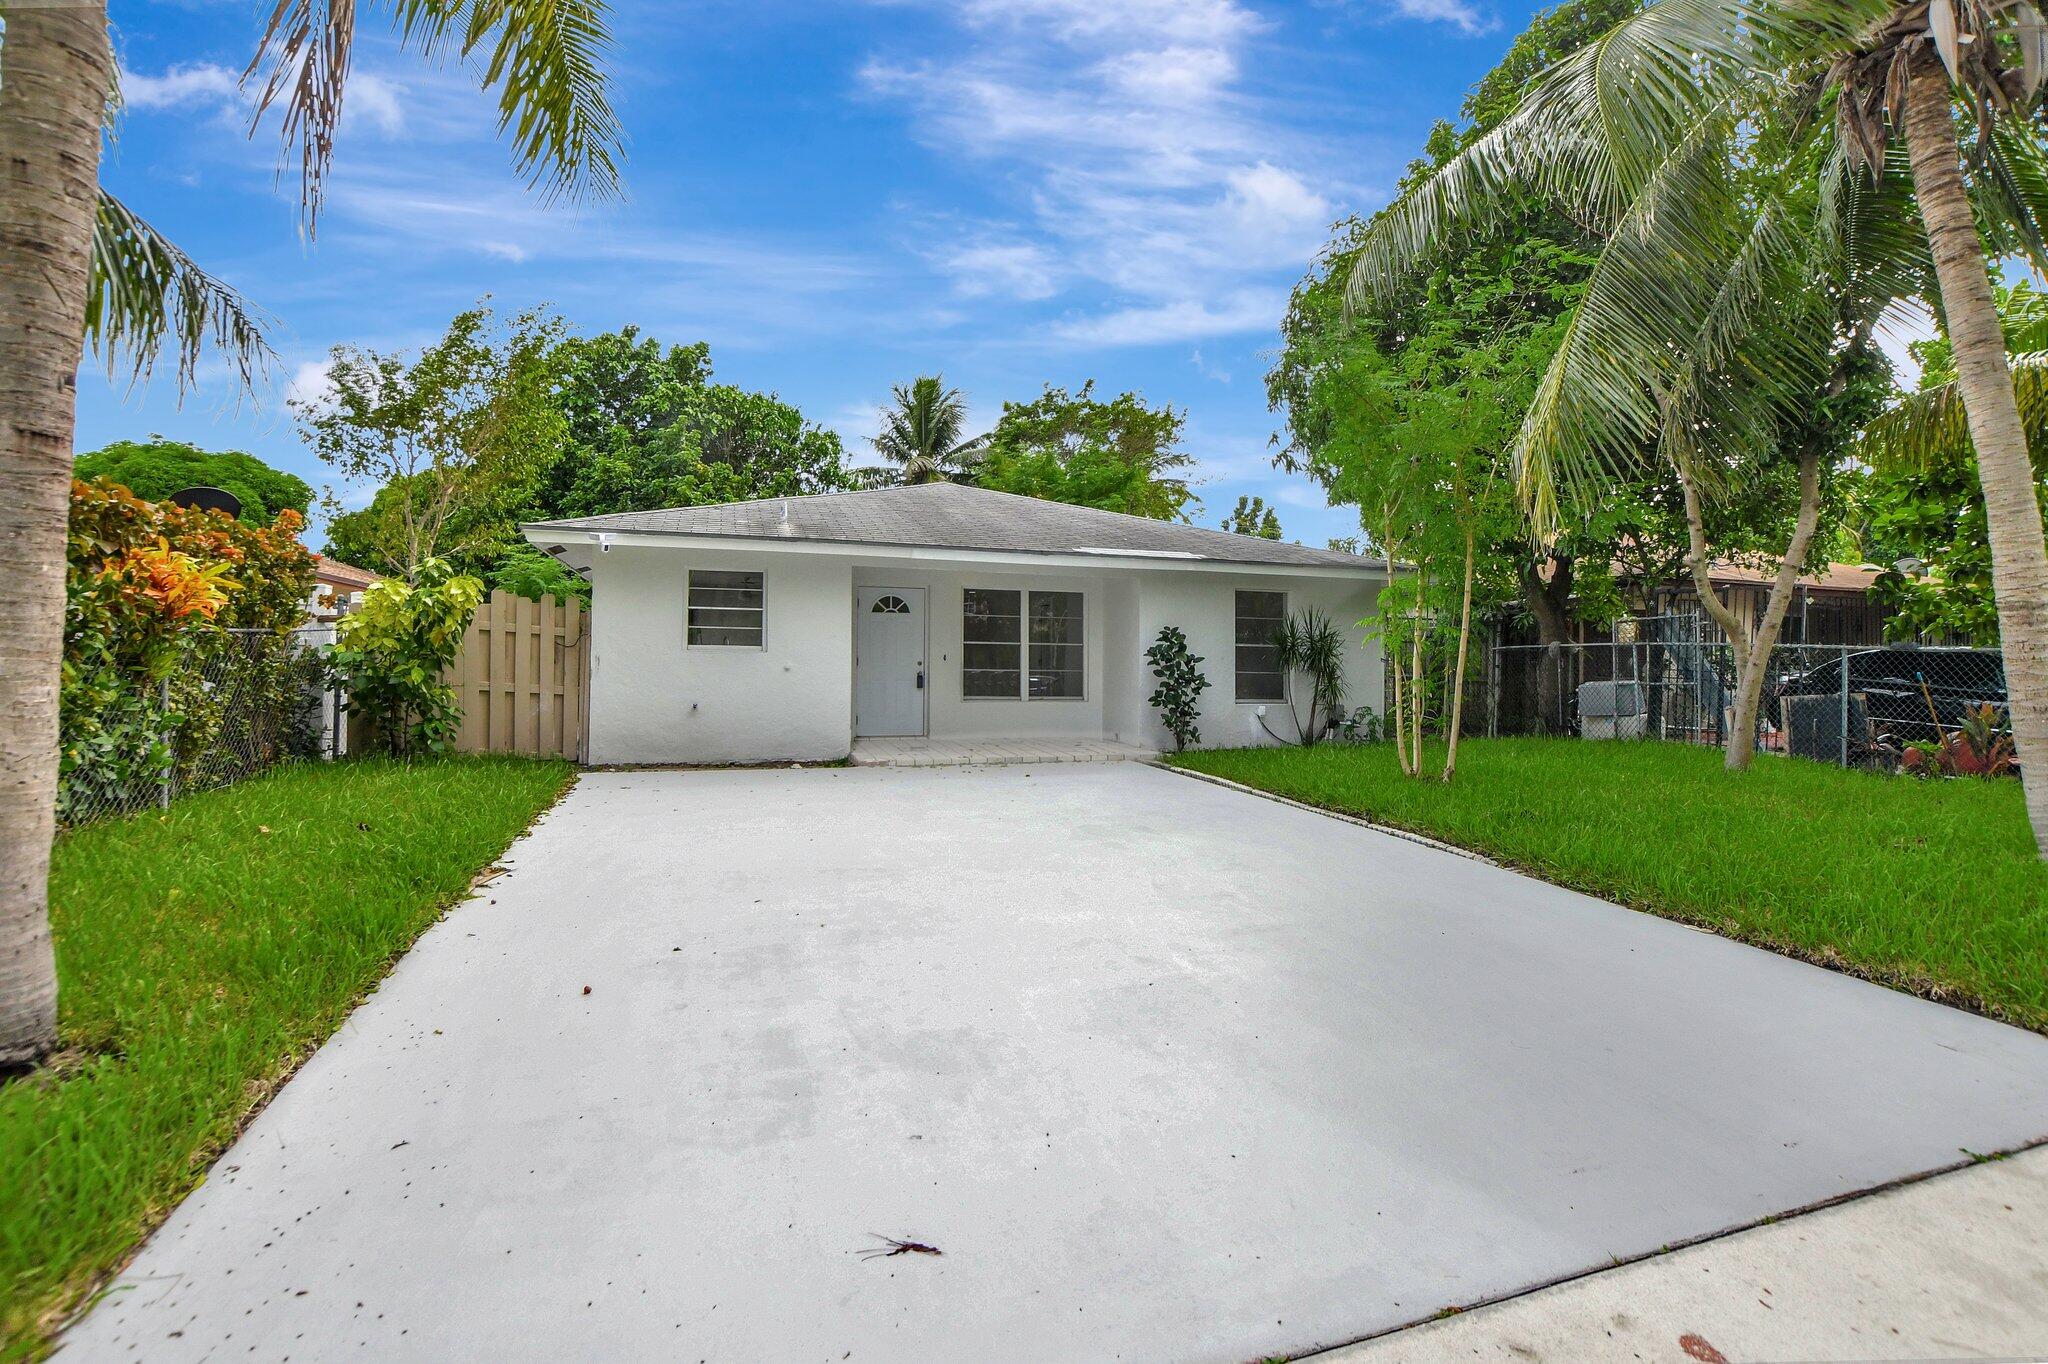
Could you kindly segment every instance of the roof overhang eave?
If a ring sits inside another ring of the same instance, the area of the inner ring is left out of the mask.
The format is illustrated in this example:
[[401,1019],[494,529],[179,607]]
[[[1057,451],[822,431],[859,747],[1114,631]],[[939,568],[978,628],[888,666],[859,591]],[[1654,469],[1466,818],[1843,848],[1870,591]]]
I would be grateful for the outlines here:
[[1095,550],[1088,552],[994,550],[852,541],[712,535],[684,532],[603,530],[530,522],[519,527],[523,537],[537,546],[588,546],[600,554],[606,546],[672,548],[688,545],[712,550],[837,556],[857,559],[925,561],[1020,566],[1055,566],[1088,570],[1111,566],[1172,571],[1251,573],[1283,576],[1384,578],[1387,570],[1382,560],[1360,558],[1357,563],[1287,564],[1204,558],[1163,557],[1143,554],[1122,555]]

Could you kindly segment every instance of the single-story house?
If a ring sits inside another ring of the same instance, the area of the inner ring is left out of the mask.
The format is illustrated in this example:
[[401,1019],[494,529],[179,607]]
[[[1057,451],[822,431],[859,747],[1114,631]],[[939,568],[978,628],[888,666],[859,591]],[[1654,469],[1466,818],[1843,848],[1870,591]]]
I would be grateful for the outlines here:
[[[1148,700],[1154,686],[1144,654],[1164,626],[1181,628],[1212,686],[1202,695],[1201,740],[1208,746],[1253,744],[1294,733],[1285,709],[1290,680],[1276,672],[1268,639],[1283,615],[1316,607],[1356,641],[1387,574],[1383,561],[941,482],[920,485],[549,521],[522,526],[524,536],[588,577],[592,585],[587,760],[596,764],[756,762],[845,758],[858,738],[916,736],[939,740],[1104,740],[1156,749],[1171,744]],[[1377,643],[1361,641],[1347,660],[1348,704],[1379,706],[1383,683]]]
[[364,592],[380,579],[380,574],[326,556],[315,554],[315,586],[308,604],[309,612],[317,622],[329,623],[361,604]]

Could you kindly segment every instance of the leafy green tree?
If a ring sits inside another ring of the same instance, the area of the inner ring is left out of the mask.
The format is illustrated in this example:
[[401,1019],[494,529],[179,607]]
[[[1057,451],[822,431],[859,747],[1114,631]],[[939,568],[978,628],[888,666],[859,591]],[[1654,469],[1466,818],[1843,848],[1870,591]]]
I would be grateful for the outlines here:
[[909,386],[898,385],[893,388],[893,405],[883,413],[883,428],[872,440],[873,447],[891,464],[855,471],[863,486],[911,485],[940,481],[970,482],[981,453],[986,436],[963,437],[966,415],[965,401],[958,389],[946,387],[941,376],[919,376]]
[[[1874,466],[1858,492],[1865,529],[1862,556],[1885,566],[1872,595],[1895,611],[1886,628],[1898,638],[1922,633],[1951,635],[1989,646],[1999,642],[1988,519],[1979,472],[1957,389],[1953,346],[1944,336],[1911,347],[1922,366],[1918,392],[1873,423],[1861,448]],[[2036,473],[2037,494],[2048,508],[2048,294],[2025,280],[2012,286],[1998,285],[1997,296],[2020,408]]]
[[1093,379],[1074,394],[1049,384],[1041,396],[1026,403],[1005,402],[1001,418],[990,434],[975,481],[994,490],[1164,520],[1185,520],[1187,505],[1196,500],[1185,480],[1173,472],[1193,465],[1192,457],[1177,448],[1186,418],[1170,406],[1154,409],[1129,391],[1106,403],[1093,397]]
[[338,558],[411,580],[428,559],[458,555],[467,563],[488,562],[511,541],[514,515],[564,447],[567,425],[554,399],[555,351],[561,324],[537,312],[520,313],[501,328],[487,307],[459,313],[442,338],[413,356],[338,346],[331,352],[325,391],[291,405],[314,452],[344,480],[379,484],[376,500],[365,510],[335,517],[329,538]]
[[[2047,66],[2040,12],[2031,4],[1956,5],[1950,0],[1690,0],[1653,5],[1546,73],[1510,117],[1398,203],[1353,267],[1352,296],[1365,303],[1470,230],[1536,193],[1551,198],[1608,234],[1599,267],[1517,443],[1521,491],[1541,529],[1557,523],[1561,500],[1583,501],[1606,467],[1632,457],[1650,435],[1702,472],[1720,447],[1754,437],[1763,424],[1797,426],[1843,374],[1871,303],[1921,292],[1929,278],[1957,360],[1957,385],[1983,485],[2012,717],[2024,771],[2048,748],[2048,541],[1986,258],[2018,251],[2047,266],[2048,158],[2036,124]],[[2048,781],[2027,781],[2026,801],[2038,848],[2048,858]],[[1748,727],[1736,726],[1729,765],[1742,766]],[[1769,644],[1770,612],[1756,637]],[[1973,117],[1959,132],[1958,104]]]
[[558,503],[542,509],[544,516],[580,516],[837,491],[852,486],[837,434],[808,421],[797,409],[774,396],[723,385],[700,386],[682,392],[667,422],[636,435],[616,425],[603,445],[572,444],[558,462],[550,481],[561,489]]
[[[35,326],[11,327],[0,344],[0,463],[11,493],[0,508],[0,567],[11,586],[0,607],[0,632],[17,652],[10,703],[0,714],[0,764],[10,774],[0,804],[0,1066],[36,1063],[56,1046],[56,976],[45,904],[59,755],[55,741],[64,610],[65,519],[71,485],[77,367],[87,342],[111,366],[144,375],[169,343],[181,385],[191,382],[203,347],[221,348],[246,386],[272,357],[258,318],[231,292],[97,184],[105,122],[120,102],[105,0],[69,0],[62,4],[6,4],[0,62],[0,319],[37,319]],[[401,1],[386,8],[400,45],[457,64],[497,98],[500,130],[510,138],[517,171],[552,192],[608,194],[616,189],[620,137],[603,70],[608,37],[603,0],[517,0],[469,5]],[[298,165],[300,201],[311,229],[341,118],[356,24],[374,7],[280,0],[263,32],[250,70],[257,80],[257,112],[282,107],[283,163]]]
[[[1336,501],[1359,502],[1364,530],[1387,550],[1386,537],[1400,527],[1426,524],[1426,518],[1400,512],[1407,467],[1383,467],[1360,447],[1378,441],[1345,407],[1364,398],[1357,387],[1371,384],[1373,410],[1383,417],[1412,399],[1426,408],[1434,402],[1427,377],[1398,381],[1384,366],[1410,339],[1428,334],[1435,365],[1460,344],[1486,349],[1513,335],[1537,333],[1576,305],[1597,254],[1598,237],[1533,193],[1365,307],[1346,311],[1346,283],[1365,243],[1388,212],[1344,221],[1292,295],[1283,324],[1283,347],[1265,382],[1270,406],[1286,415],[1286,431],[1276,464],[1312,475]],[[1560,644],[1571,637],[1574,617],[1614,601],[1612,566],[1623,546],[1644,547],[1665,542],[1647,514],[1653,504],[1643,480],[1618,470],[1605,503],[1539,541],[1518,525],[1504,524],[1477,546],[1482,601],[1494,601],[1493,586],[1506,574],[1514,601],[1535,626],[1539,643]],[[1468,93],[1458,124],[1438,121],[1399,188],[1406,194],[1508,117],[1540,74],[1638,9],[1637,0],[1575,0],[1538,14],[1499,63]],[[1403,609],[1433,616],[1419,596]],[[1555,674],[1539,674],[1546,691],[1555,692]],[[1555,696],[1548,696],[1542,713],[1556,713]],[[1422,655],[1409,649],[1419,672]]]
[[1278,541],[1283,537],[1276,510],[1266,505],[1261,495],[1240,495],[1231,513],[1225,517],[1221,529],[1227,532]]
[[565,603],[573,602],[587,606],[591,599],[590,583],[559,559],[522,540],[509,545],[489,569],[486,584],[491,591],[500,591],[538,601],[552,599]]
[[200,486],[217,487],[235,495],[241,504],[240,519],[255,525],[268,525],[287,507],[303,516],[311,508],[312,488],[295,475],[275,468],[242,451],[206,451],[186,443],[158,438],[146,442],[120,441],[77,457],[73,476],[84,481],[103,478],[119,484],[149,501],[163,501],[181,490]]

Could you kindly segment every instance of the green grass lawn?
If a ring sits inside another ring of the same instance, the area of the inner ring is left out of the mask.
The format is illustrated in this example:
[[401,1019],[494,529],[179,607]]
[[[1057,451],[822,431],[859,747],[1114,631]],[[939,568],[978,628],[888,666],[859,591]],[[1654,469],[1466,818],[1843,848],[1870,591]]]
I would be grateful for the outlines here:
[[1676,744],[1503,739],[1462,742],[1454,784],[1403,777],[1392,745],[1207,751],[1176,756],[1176,764],[1470,848],[1564,885],[2048,1032],[2048,869],[2036,858],[2017,781],[1926,781],[1845,770],[1803,760],[1760,755],[1748,774],[1726,774],[1718,751]]
[[0,1089],[0,1359],[35,1356],[48,1347],[48,1332],[204,1176],[209,1164],[286,1075],[330,1034],[411,943],[567,787],[572,771],[564,762],[496,758],[403,765],[379,761],[302,765],[176,803],[169,811],[76,830],[57,843],[51,890],[66,1054],[54,1065]]

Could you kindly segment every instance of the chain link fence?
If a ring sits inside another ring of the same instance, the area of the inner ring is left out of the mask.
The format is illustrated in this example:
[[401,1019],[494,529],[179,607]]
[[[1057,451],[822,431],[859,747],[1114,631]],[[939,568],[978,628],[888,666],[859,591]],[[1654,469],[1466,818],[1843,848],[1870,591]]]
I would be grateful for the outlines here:
[[[1494,646],[1476,707],[1468,700],[1468,713],[1491,735],[1565,735],[1591,739],[1640,738],[1723,746],[1733,722],[1737,680],[1734,650],[1693,617],[1660,617],[1621,622],[1613,641],[1589,644]],[[1780,645],[1773,649],[1764,670],[1757,714],[1758,749],[1844,765],[1895,771],[1912,744],[1943,740],[1989,705],[2000,733],[2009,725],[2003,658],[1997,650],[1912,645]]]
[[166,806],[179,795],[230,785],[290,760],[338,756],[345,742],[345,699],[329,685],[323,653],[335,636],[331,626],[312,626],[290,631],[224,630],[202,637],[170,674],[120,697],[84,727],[68,723],[57,805],[59,823],[67,828]]

